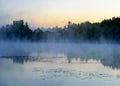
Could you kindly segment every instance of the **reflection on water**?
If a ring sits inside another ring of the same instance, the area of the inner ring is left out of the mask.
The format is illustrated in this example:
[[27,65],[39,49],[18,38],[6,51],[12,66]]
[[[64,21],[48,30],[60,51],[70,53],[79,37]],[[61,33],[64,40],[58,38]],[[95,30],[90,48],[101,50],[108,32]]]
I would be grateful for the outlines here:
[[[81,45],[77,44],[67,44],[63,45],[59,44],[37,44],[37,48],[35,44],[20,44],[18,48],[18,44],[12,45],[11,43],[12,47],[7,45],[10,49],[10,53],[4,45],[0,51],[0,86],[22,86],[20,85],[27,86],[55,86],[74,86],[72,85],[80,86],[80,85],[84,86],[88,86],[90,85],[95,86],[99,86],[103,85],[110,86],[119,85],[120,77],[120,53],[119,49],[120,49],[119,45],[105,44],[104,45],[98,44],[84,44]],[[31,51],[30,49],[31,46]]]
[[86,63],[90,61],[88,60],[95,60],[101,62],[102,65],[110,67],[114,69],[119,69],[120,67],[120,53],[119,52],[114,50],[111,55],[112,56],[107,57],[103,57],[97,56],[100,54],[96,55],[96,56],[92,54],[93,56],[93,58],[90,54],[89,56],[91,57],[82,57],[82,56],[78,54],[78,55],[73,53],[61,54],[55,54],[51,53],[53,54],[48,53],[44,53],[43,55],[43,53],[39,53],[38,56],[1,56],[0,58],[3,58],[10,59],[14,62],[12,63],[17,63],[24,64],[26,62],[38,61],[36,62],[40,61],[44,62],[42,61],[46,59],[47,61],[49,57],[49,59],[55,58],[54,59],[61,57],[66,57],[67,58],[67,62],[70,63],[74,62],[72,61],[78,62],[82,62]]

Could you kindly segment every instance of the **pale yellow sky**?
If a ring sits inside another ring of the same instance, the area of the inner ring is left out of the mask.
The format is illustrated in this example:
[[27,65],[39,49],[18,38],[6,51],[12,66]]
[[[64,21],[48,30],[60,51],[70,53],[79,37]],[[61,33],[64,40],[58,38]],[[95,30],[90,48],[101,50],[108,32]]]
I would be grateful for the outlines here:
[[110,18],[116,16],[114,17],[119,17],[120,13],[120,0],[0,0],[0,25],[3,25],[8,23],[12,23],[13,20],[16,20],[23,19],[29,23],[32,27],[51,27],[58,26],[62,27],[67,24],[68,20],[69,21],[77,23],[88,21],[93,22],[98,22],[106,18]]

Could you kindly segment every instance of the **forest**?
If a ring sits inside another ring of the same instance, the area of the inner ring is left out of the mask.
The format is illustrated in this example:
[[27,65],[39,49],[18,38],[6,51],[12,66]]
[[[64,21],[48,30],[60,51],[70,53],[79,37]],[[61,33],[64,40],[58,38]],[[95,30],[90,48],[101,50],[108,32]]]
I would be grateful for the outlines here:
[[42,28],[38,28],[34,30],[30,29],[28,23],[23,20],[13,21],[13,24],[8,25],[0,27],[0,40],[20,40],[37,41],[73,41],[78,42],[83,41],[100,42],[105,41],[116,42],[120,42],[120,18],[118,17],[114,17],[110,19],[104,19],[104,20],[100,22],[92,23],[88,21],[81,23],[73,23],[69,21],[67,25],[62,28],[60,28],[57,26],[53,28],[43,30]]

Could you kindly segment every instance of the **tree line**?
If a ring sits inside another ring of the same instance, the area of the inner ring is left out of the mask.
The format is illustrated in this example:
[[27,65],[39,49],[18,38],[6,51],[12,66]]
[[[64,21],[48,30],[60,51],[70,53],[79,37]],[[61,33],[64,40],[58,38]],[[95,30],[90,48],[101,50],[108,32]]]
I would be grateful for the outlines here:
[[31,30],[28,25],[26,22],[25,24],[23,20],[15,21],[13,21],[13,24],[4,26],[3,25],[0,29],[0,39],[7,40],[21,40],[38,41],[106,41],[104,40],[109,41],[119,42],[120,40],[120,18],[118,17],[114,17],[110,19],[106,19],[100,22],[94,23],[89,22],[89,21],[81,23],[76,24],[69,21],[67,25],[63,28],[55,27],[50,29],[44,30],[40,28],[34,29],[36,30]]

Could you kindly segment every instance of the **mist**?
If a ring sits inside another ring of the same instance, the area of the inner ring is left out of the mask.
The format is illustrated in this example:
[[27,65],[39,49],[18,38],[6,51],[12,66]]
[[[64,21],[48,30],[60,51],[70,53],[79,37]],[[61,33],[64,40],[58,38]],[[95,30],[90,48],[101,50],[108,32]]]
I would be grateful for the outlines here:
[[[64,0],[25,0],[27,1],[19,0],[0,0],[0,60],[0,86],[119,86],[120,84],[120,16],[117,16],[118,12],[117,10],[120,6],[118,5],[117,0],[112,2],[112,0],[108,2],[104,0],[105,1],[90,0],[90,3],[88,3],[88,0],[68,0],[70,1]],[[106,11],[102,9],[106,7]],[[102,15],[107,13],[107,16]],[[102,16],[99,16],[101,12]],[[107,17],[109,19],[103,19]]]
[[[109,62],[112,63],[118,61],[119,61],[120,56],[120,44],[119,46],[120,40],[120,23],[119,25],[120,18],[118,17],[112,17],[114,18],[103,20],[102,22],[96,23],[92,23],[88,21],[86,22],[76,24],[69,21],[67,25],[63,28],[61,28],[57,26],[50,29],[43,30],[43,28],[38,28],[34,30],[31,30],[29,27],[28,23],[23,20],[13,21],[13,24],[7,25],[0,28],[0,55],[1,59],[3,57],[8,58],[15,59],[15,62],[18,58],[18,60],[22,58],[22,61],[24,61],[24,58],[27,58],[27,60],[35,58],[37,60],[41,58],[43,58],[64,57],[68,59],[68,63],[71,63],[72,59],[81,59],[86,61],[91,59],[100,60],[102,64],[103,63],[105,63],[106,62],[106,60],[110,66]],[[111,61],[107,61],[107,59],[108,59]]]
[[[68,59],[68,63],[71,63],[73,59],[80,59],[84,61],[88,61],[92,59],[99,61],[105,65],[109,66],[114,63],[118,63],[119,63],[120,59],[120,46],[119,44],[111,43],[93,43],[87,42],[81,43],[59,42],[26,42],[28,41],[23,42],[17,41],[19,42],[13,42],[9,41],[5,42],[4,41],[0,42],[0,57],[3,58],[9,58],[14,60],[12,61],[18,61],[16,62],[24,63],[24,61],[37,61],[43,59],[51,59],[51,58],[55,59],[60,58],[64,58]],[[119,66],[118,64],[116,65]]]
[[78,57],[82,57],[86,58],[90,57],[94,57],[98,58],[99,57],[103,57],[109,58],[114,55],[112,54],[114,53],[119,53],[120,51],[120,45],[115,43],[95,43],[91,42],[93,43],[87,42],[78,43],[62,42],[26,42],[28,41],[22,42],[19,41],[17,42],[6,41],[8,42],[1,41],[3,42],[0,42],[0,56],[38,56],[42,53],[51,54],[66,54],[64,55],[72,54]]
[[104,19],[103,21],[94,23],[89,22],[89,21],[81,23],[72,23],[70,20],[67,25],[62,28],[57,26],[55,27],[50,28],[46,28],[46,31],[45,28],[37,28],[34,30],[30,29],[28,23],[23,20],[17,20],[12,22],[14,23],[10,24],[9,24],[0,28],[0,40],[20,41],[24,41],[39,42],[72,42],[104,42],[109,42],[120,43],[120,18],[118,17],[114,17],[110,19]]

